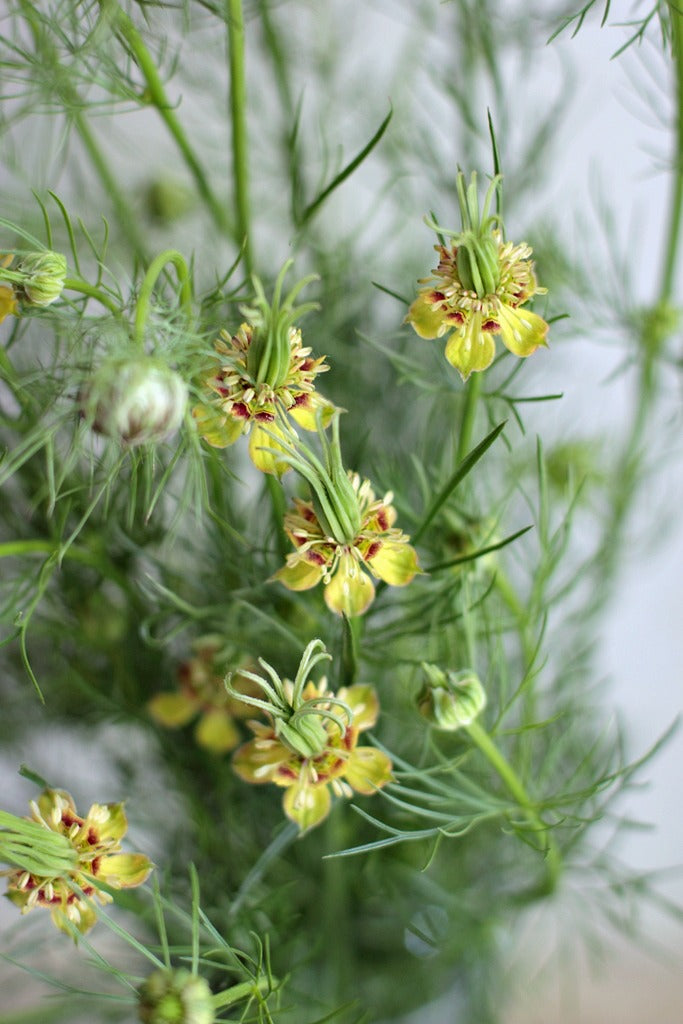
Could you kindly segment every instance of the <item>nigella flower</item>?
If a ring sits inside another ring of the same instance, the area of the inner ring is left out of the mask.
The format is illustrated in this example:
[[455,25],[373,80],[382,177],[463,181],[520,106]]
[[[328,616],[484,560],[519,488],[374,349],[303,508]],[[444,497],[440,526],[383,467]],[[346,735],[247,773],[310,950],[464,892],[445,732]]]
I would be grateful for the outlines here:
[[197,639],[193,644],[193,656],[180,664],[177,674],[179,689],[173,692],[159,692],[148,703],[147,708],[153,718],[166,728],[178,728],[184,726],[194,718],[198,718],[194,735],[198,744],[213,753],[222,754],[234,748],[242,738],[234,719],[245,718],[249,713],[246,705],[227,694],[224,681],[229,669],[233,669],[233,685],[245,694],[257,692],[253,684],[241,674],[240,667],[253,667],[253,663],[232,657],[222,637],[209,635]]
[[348,472],[348,480],[357,502],[359,525],[351,537],[338,539],[328,531],[316,512],[314,502],[295,499],[293,509],[285,515],[284,528],[296,551],[288,556],[286,565],[277,572],[274,577],[291,590],[306,590],[323,581],[325,602],[332,611],[349,617],[363,614],[374,599],[375,591],[373,577],[393,586],[406,586],[419,571],[416,552],[408,542],[410,538],[393,525],[396,519],[391,491],[377,501],[368,480],[361,480],[359,474]]
[[291,431],[281,436],[282,456],[310,485],[311,501],[295,499],[294,508],[285,515],[284,528],[295,549],[284,566],[272,577],[293,591],[309,590],[321,581],[325,583],[325,600],[331,610],[349,617],[363,614],[374,598],[373,576],[395,586],[407,585],[419,570],[416,553],[401,530],[393,526],[396,516],[390,491],[382,500],[376,500],[369,482],[343,468],[339,435],[339,410],[333,410],[330,441],[318,416],[318,434],[323,451],[322,461]]
[[370,796],[391,780],[391,760],[381,751],[369,746],[358,746],[359,733],[374,726],[380,711],[375,689],[365,684],[341,688],[336,695],[328,693],[324,677],[317,684],[307,680],[309,673],[318,662],[329,657],[322,642],[316,639],[305,650],[294,682],[281,680],[273,668],[260,658],[260,663],[270,676],[270,682],[255,675],[250,677],[260,684],[267,699],[242,698],[247,703],[261,708],[270,719],[269,723],[249,722],[256,737],[238,749],[233,758],[233,765],[238,775],[247,782],[261,784],[271,782],[284,788],[283,806],[285,813],[304,832],[319,824],[329,813],[333,793],[340,797],[350,797],[353,791]]
[[495,357],[495,335],[500,335],[507,349],[519,357],[527,357],[546,344],[548,325],[539,315],[522,307],[536,294],[543,294],[547,290],[538,286],[530,257],[533,250],[525,243],[515,244],[505,241],[496,215],[489,215],[489,209],[499,178],[494,179],[488,190],[483,211],[480,216],[477,196],[476,173],[465,192],[464,176],[459,172],[457,182],[463,230],[457,234],[432,224],[439,234],[453,236],[452,245],[438,244],[435,248],[439,255],[439,262],[431,277],[420,281],[427,286],[421,289],[406,318],[421,338],[435,338],[448,335],[445,351],[446,357],[466,381],[471,372],[486,370]]
[[253,279],[256,295],[253,307],[244,307],[243,312],[250,317],[233,336],[224,330],[215,344],[220,363],[202,376],[200,386],[206,398],[192,410],[201,436],[214,447],[228,447],[243,434],[250,434],[249,450],[253,463],[263,472],[281,475],[290,466],[278,456],[278,445],[273,436],[279,434],[278,417],[283,413],[291,416],[296,423],[307,430],[316,430],[316,414],[320,408],[328,422],[334,407],[315,391],[315,377],[329,369],[323,357],[312,358],[310,347],[304,347],[300,329],[294,326],[293,319],[316,305],[311,303],[294,308],[294,297],[312,278],[300,280],[280,306],[280,295],[283,279],[290,265],[290,260],[283,268],[278,278],[272,303],[268,303],[258,277]]
[[[83,934],[95,924],[96,912],[92,900],[95,896],[102,905],[112,901],[111,895],[100,887],[100,883],[118,889],[138,886],[146,880],[153,866],[147,857],[139,853],[129,854],[120,852],[120,842],[128,827],[122,803],[93,804],[85,818],[78,816],[72,796],[62,790],[47,789],[35,800],[30,803],[32,817],[28,822],[68,840],[72,861],[70,869],[51,869],[47,862],[41,867],[19,867],[2,873],[8,876],[8,898],[25,913],[37,906],[50,908],[55,925],[67,932],[65,918]],[[42,845],[48,849],[48,839]],[[40,848],[36,838],[36,852]]]

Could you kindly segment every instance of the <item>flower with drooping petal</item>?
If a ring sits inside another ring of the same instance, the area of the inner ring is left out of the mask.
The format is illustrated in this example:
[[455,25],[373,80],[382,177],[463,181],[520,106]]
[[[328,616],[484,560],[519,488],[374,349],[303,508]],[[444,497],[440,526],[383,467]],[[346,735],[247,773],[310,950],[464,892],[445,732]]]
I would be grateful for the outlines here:
[[233,765],[238,775],[247,782],[261,784],[271,782],[285,789],[283,804],[285,814],[298,825],[302,833],[321,823],[329,813],[333,795],[349,798],[354,791],[363,795],[371,795],[391,780],[392,765],[388,755],[373,747],[357,745],[359,733],[374,726],[379,712],[379,703],[374,689],[366,684],[341,688],[336,695],[327,692],[325,678],[316,683],[308,680],[309,673],[318,662],[329,657],[322,642],[316,639],[310,643],[304,652],[295,681],[282,680],[268,662],[258,659],[270,677],[270,681],[252,676],[262,687],[267,699],[242,698],[247,703],[262,709],[270,719],[269,723],[249,722],[256,737],[239,748],[233,756]]
[[430,339],[448,335],[444,355],[466,381],[471,372],[484,371],[495,358],[495,335],[500,335],[506,348],[518,357],[527,357],[546,344],[548,325],[538,314],[522,308],[533,296],[547,291],[537,285],[529,246],[504,241],[502,230],[495,226],[499,218],[489,214],[490,203],[500,179],[495,178],[489,187],[483,211],[480,216],[475,173],[466,191],[461,172],[457,182],[463,228],[458,234],[433,225],[440,235],[450,235],[454,239],[449,247],[442,242],[435,247],[440,260],[431,277],[419,282],[425,284],[412,304],[406,318],[420,337]]
[[416,552],[409,543],[409,537],[395,527],[396,513],[392,503],[393,496],[390,491],[381,499],[376,499],[368,480],[362,480],[357,473],[349,472],[347,477],[358,508],[358,528],[347,538],[337,536],[324,525],[313,501],[294,499],[294,508],[285,515],[284,529],[296,550],[286,558],[288,563],[273,576],[291,590],[300,591],[310,589],[322,581],[325,585],[324,596],[327,606],[337,614],[349,617],[363,614],[374,599],[375,591],[373,577],[393,586],[406,586],[419,571]]
[[226,648],[225,641],[220,636],[208,635],[197,639],[193,644],[193,656],[180,664],[178,671],[179,690],[172,692],[162,692],[155,695],[147,704],[148,711],[157,722],[168,728],[180,728],[199,715],[195,731],[195,739],[199,745],[216,754],[222,754],[234,748],[242,738],[234,720],[247,717],[250,713],[245,704],[231,697],[226,690],[224,681],[229,669],[233,670],[233,685],[242,692],[249,694],[258,692],[251,681],[241,675],[240,667],[254,667],[252,662],[240,658],[231,650]]
[[68,932],[67,920],[84,935],[96,922],[95,896],[102,905],[112,901],[111,895],[100,887],[100,883],[115,889],[135,887],[145,882],[153,866],[147,857],[139,853],[129,854],[120,852],[120,842],[128,827],[122,803],[93,804],[85,818],[79,816],[72,798],[65,790],[45,789],[38,799],[30,802],[32,818],[27,819],[67,839],[75,856],[73,868],[51,874],[44,868],[40,873],[20,867],[2,873],[8,876],[8,898],[25,913],[37,906],[49,908],[56,927]]
[[290,467],[287,462],[277,457],[277,436],[282,432],[276,420],[283,413],[289,416],[300,426],[308,430],[316,430],[316,413],[322,409],[323,420],[328,422],[333,410],[333,405],[315,391],[315,377],[329,369],[322,357],[312,359],[310,347],[304,347],[300,330],[292,321],[315,304],[294,307],[294,297],[311,278],[300,280],[280,306],[280,295],[283,279],[292,261],[288,261],[279,275],[272,303],[268,303],[258,278],[253,279],[257,296],[253,307],[245,307],[243,312],[251,317],[232,336],[224,329],[215,344],[220,364],[205,372],[199,385],[206,398],[192,410],[201,436],[212,446],[222,448],[231,445],[243,434],[250,434],[249,451],[252,461],[262,471],[280,476]]

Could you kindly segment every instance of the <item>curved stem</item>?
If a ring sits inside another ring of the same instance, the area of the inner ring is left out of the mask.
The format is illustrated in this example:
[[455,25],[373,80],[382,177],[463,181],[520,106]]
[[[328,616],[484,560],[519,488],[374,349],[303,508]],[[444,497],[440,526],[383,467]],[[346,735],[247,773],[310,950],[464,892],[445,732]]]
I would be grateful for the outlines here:
[[93,298],[115,315],[120,316],[121,312],[120,307],[105,293],[101,290],[85,281],[73,278],[67,278],[64,282],[64,289],[75,291]]
[[560,851],[548,825],[542,821],[533,802],[520,778],[485,730],[476,721],[465,727],[470,737],[495,770],[513,797],[524,811],[529,823],[542,840],[547,874],[545,881],[534,894],[539,895],[548,895],[555,890],[562,870],[562,860]]
[[135,339],[138,344],[142,345],[144,338],[144,331],[149,314],[149,306],[156,282],[165,266],[170,263],[175,267],[178,274],[179,284],[179,300],[189,320],[192,314],[192,289],[187,265],[181,253],[176,250],[169,249],[162,252],[153,260],[146,273],[141,287],[136,306],[135,319]]
[[246,111],[245,48],[244,23],[241,0],[226,0],[226,10],[228,29],[228,51],[230,71],[230,105],[232,125],[233,172],[234,178],[236,226],[238,240],[244,247],[244,259],[246,272],[250,274],[252,270],[252,262],[250,228],[248,150]]
[[100,0],[102,9],[111,15],[113,23],[120,33],[144,77],[149,101],[157,110],[166,125],[195,181],[199,193],[217,225],[225,234],[232,235],[233,231],[223,203],[216,197],[175,113],[172,104],[167,96],[156,65],[140,34],[131,19],[119,5],[108,0]]

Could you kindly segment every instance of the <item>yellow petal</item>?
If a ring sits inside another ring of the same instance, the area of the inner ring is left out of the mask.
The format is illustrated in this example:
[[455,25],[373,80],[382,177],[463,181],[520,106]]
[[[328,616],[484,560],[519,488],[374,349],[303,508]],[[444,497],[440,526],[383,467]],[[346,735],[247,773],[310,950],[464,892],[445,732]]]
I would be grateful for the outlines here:
[[199,709],[199,704],[195,699],[184,693],[178,692],[174,693],[160,693],[151,698],[147,705],[147,709],[151,716],[160,724],[169,728],[178,728],[189,722]]
[[269,423],[267,430],[257,425],[253,425],[249,439],[249,451],[250,457],[255,466],[262,472],[280,477],[290,468],[288,463],[276,455],[278,451],[284,452],[284,448],[270,435],[281,433],[274,425]]
[[202,715],[195,730],[195,738],[199,745],[215,754],[222,754],[234,748],[239,742],[240,734],[231,717],[224,709],[217,709],[206,712]]
[[365,684],[356,684],[348,688],[344,687],[337,692],[337,697],[342,700],[350,707],[353,714],[353,728],[360,731],[370,728],[376,723],[379,712],[379,700],[373,687]]
[[514,354],[520,357],[526,357],[532,354],[538,348],[547,344],[546,337],[549,328],[547,323],[538,315],[530,311],[503,305],[496,316],[500,323],[500,331],[504,345]]
[[77,899],[68,906],[68,916],[59,906],[51,911],[52,920],[58,929],[70,935],[71,932],[67,924],[67,919],[82,934],[86,934],[96,922],[97,916],[95,909],[83,900]]
[[465,382],[472,372],[479,372],[488,368],[494,358],[495,352],[495,343],[492,331],[482,331],[482,322],[480,314],[473,314],[465,325],[453,333],[448,340],[445,350],[446,357],[450,364],[456,368]]
[[410,544],[387,541],[382,541],[379,549],[368,562],[371,570],[389,585],[398,586],[407,585],[419,570],[416,552]]
[[198,431],[203,439],[213,447],[224,448],[234,443],[244,431],[245,422],[229,414],[222,413],[207,405],[202,404],[194,407],[192,412]]
[[316,415],[318,410],[322,410],[321,420],[323,428],[327,427],[331,421],[335,410],[335,405],[315,391],[302,396],[302,400],[289,410],[289,414],[299,426],[308,431],[317,431]]
[[372,795],[377,789],[382,787],[391,780],[392,763],[386,754],[372,747],[357,747],[350,753],[346,767],[345,778],[354,790],[364,795]]
[[358,563],[351,554],[345,553],[341,558],[337,569],[329,584],[325,585],[324,592],[325,602],[332,611],[339,615],[343,614],[350,618],[364,613],[372,602],[374,598],[374,586],[371,580],[361,569]]
[[0,323],[10,314],[18,315],[18,305],[13,288],[5,285],[0,285]]
[[290,758],[291,754],[280,742],[274,739],[268,740],[260,737],[256,740],[251,740],[238,749],[233,757],[233,767],[235,771],[244,781],[255,784],[259,784],[273,781],[279,765]]
[[425,291],[421,292],[411,305],[405,319],[421,338],[432,339],[443,335],[451,326],[440,311],[434,311]]
[[86,831],[91,827],[99,842],[112,839],[119,840],[125,835],[128,826],[123,802],[102,805],[94,804],[89,808],[84,827]]
[[273,577],[289,589],[295,591],[303,591],[311,588],[322,580],[324,567],[307,561],[303,558],[292,565],[286,565],[276,572]]
[[291,785],[286,791],[283,800],[283,805],[286,815],[299,826],[302,833],[307,831],[319,824],[327,817],[331,804],[331,797],[326,785],[312,786]]
[[146,880],[152,869],[152,865],[148,858],[141,854],[126,854],[122,853],[108,855],[101,857],[98,862],[97,877],[102,879],[107,884],[115,888],[128,888],[138,886]]

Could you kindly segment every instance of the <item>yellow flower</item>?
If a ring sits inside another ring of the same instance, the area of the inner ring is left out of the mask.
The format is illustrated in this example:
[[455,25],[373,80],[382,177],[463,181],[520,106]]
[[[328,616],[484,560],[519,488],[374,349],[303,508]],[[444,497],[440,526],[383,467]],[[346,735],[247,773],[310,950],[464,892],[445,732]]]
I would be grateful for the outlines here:
[[62,790],[45,789],[37,800],[31,802],[32,821],[46,829],[67,838],[75,854],[75,866],[66,873],[43,875],[19,868],[3,872],[8,878],[8,898],[25,913],[37,906],[49,908],[56,927],[68,932],[67,920],[84,935],[97,920],[93,896],[103,905],[112,901],[111,895],[99,887],[100,883],[116,889],[135,887],[143,883],[151,871],[151,862],[142,854],[120,853],[120,841],[128,827],[122,803],[93,804],[85,818],[78,816],[72,796]]
[[[195,731],[195,739],[199,745],[216,754],[222,754],[234,748],[242,737],[233,719],[246,717],[249,713],[245,705],[228,694],[224,682],[231,660],[225,650],[225,642],[219,636],[204,636],[193,643],[194,656],[180,664],[178,671],[179,690],[175,692],[163,692],[156,695],[147,703],[148,711],[157,722],[168,728],[180,728],[199,715]],[[253,685],[236,668],[236,686],[245,693],[255,693]],[[252,663],[244,662],[244,668]]]
[[479,214],[475,174],[466,192],[463,175],[458,175],[458,189],[463,227],[461,233],[438,231],[454,237],[450,247],[442,243],[434,247],[440,256],[432,277],[420,281],[428,286],[420,290],[405,319],[421,338],[447,337],[445,356],[466,381],[471,372],[485,371],[495,357],[495,335],[500,335],[506,348],[518,357],[527,357],[546,344],[548,325],[539,315],[522,308],[534,295],[546,293],[537,283],[530,257],[533,250],[525,243],[515,245],[503,240],[502,230],[493,226],[499,219],[487,213],[499,179],[494,179],[488,191],[482,215]]
[[340,689],[336,695],[327,693],[324,677],[317,685],[310,681],[304,686],[309,671],[320,659],[329,658],[320,640],[314,640],[305,650],[295,682],[281,681],[271,666],[261,660],[272,681],[259,680],[271,701],[249,701],[267,711],[270,723],[249,722],[256,737],[242,746],[233,756],[233,765],[238,775],[247,782],[258,784],[273,783],[284,788],[283,806],[285,813],[304,832],[318,825],[329,813],[333,793],[340,797],[350,797],[354,791],[363,795],[372,795],[391,780],[391,762],[387,755],[372,747],[357,745],[359,733],[374,726],[379,712],[379,703],[374,689],[366,684]]
[[286,565],[273,576],[291,590],[300,591],[312,588],[323,580],[325,584],[324,597],[329,608],[336,613],[350,617],[363,614],[374,599],[375,590],[372,577],[380,579],[390,585],[403,586],[409,583],[419,571],[416,552],[408,543],[409,537],[393,525],[397,515],[391,503],[393,495],[388,493],[380,500],[376,500],[369,481],[349,472],[348,477],[358,509],[359,528],[350,540],[345,541],[330,534],[323,526],[312,501],[295,500],[294,507],[285,517],[285,530],[296,550],[288,556]]
[[278,458],[277,436],[284,436],[277,422],[278,416],[287,415],[306,430],[317,430],[317,413],[321,410],[323,426],[329,423],[334,406],[315,392],[316,375],[329,370],[323,358],[311,358],[311,349],[303,346],[301,332],[293,323],[304,312],[317,307],[312,302],[295,308],[294,300],[298,293],[312,278],[305,278],[298,282],[282,302],[280,297],[284,278],[291,264],[289,260],[281,270],[275,285],[272,302],[268,302],[259,278],[252,278],[256,296],[252,306],[241,308],[248,319],[232,337],[225,329],[215,343],[220,365],[205,372],[200,381],[200,388],[206,397],[193,411],[201,436],[212,446],[222,448],[232,444],[243,434],[250,433],[249,452],[253,462],[261,471],[281,476],[290,466],[286,460]]
[[281,382],[257,381],[249,370],[249,352],[254,334],[253,325],[244,322],[233,337],[223,330],[215,345],[221,365],[205,373],[201,382],[202,389],[207,395],[207,401],[195,407],[193,413],[201,436],[212,446],[222,448],[231,445],[243,434],[250,434],[249,453],[254,464],[263,472],[280,475],[290,467],[269,449],[278,450],[272,435],[280,433],[276,420],[278,410],[288,413],[297,424],[307,430],[316,430],[315,416],[317,409],[323,408],[324,422],[329,420],[333,407],[313,389],[315,376],[329,369],[323,358],[311,359],[311,349],[303,346],[301,331],[293,327],[288,328],[289,362]]

